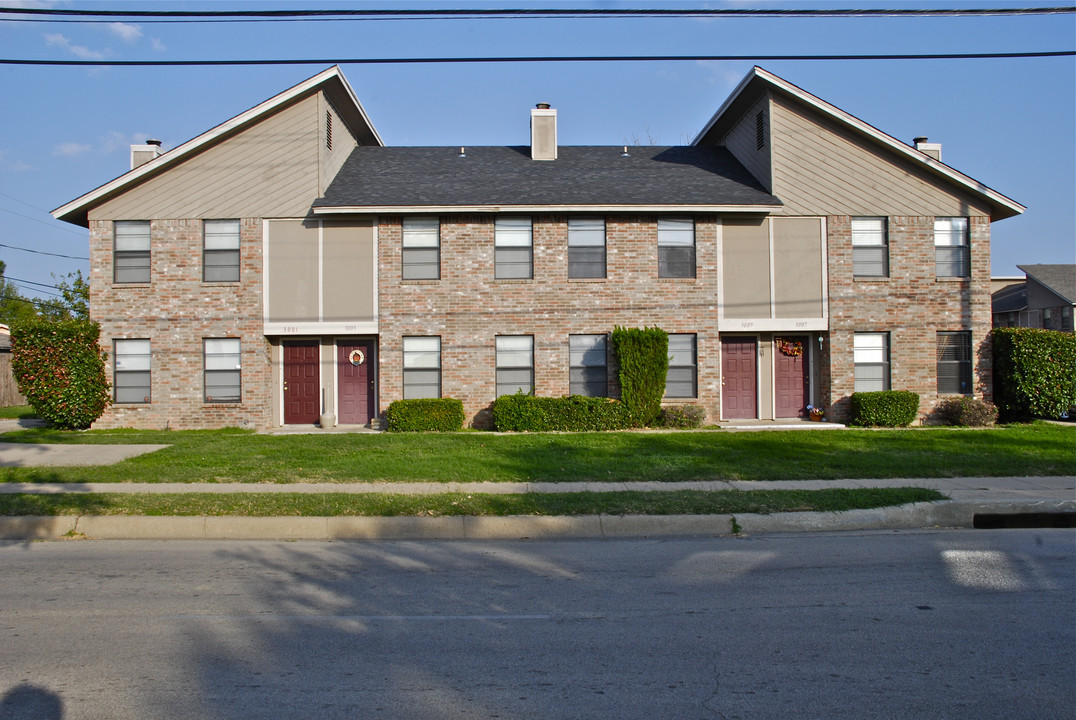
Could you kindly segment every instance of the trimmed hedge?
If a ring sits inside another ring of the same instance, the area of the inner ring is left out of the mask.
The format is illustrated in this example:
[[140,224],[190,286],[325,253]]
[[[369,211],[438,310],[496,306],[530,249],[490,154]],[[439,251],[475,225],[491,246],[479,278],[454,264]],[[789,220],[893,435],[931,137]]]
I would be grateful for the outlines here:
[[1025,420],[1037,417],[1056,418],[1076,405],[1076,336],[1058,331],[1027,328],[997,328],[992,331],[994,398],[1003,420]]
[[852,418],[850,424],[855,426],[900,427],[910,425],[917,417],[920,399],[918,394],[908,391],[855,392],[850,397],[850,405]]
[[449,398],[394,400],[386,410],[387,430],[395,432],[451,432],[461,430],[465,419],[463,405],[460,400]]
[[661,408],[661,425],[668,428],[695,429],[701,427],[706,417],[705,409],[700,405],[669,405]]
[[110,385],[105,374],[105,354],[98,345],[100,329],[97,323],[86,320],[51,321],[35,318],[17,322],[11,329],[12,353],[12,370],[21,392],[38,415],[61,429],[87,429],[111,403]]
[[616,325],[611,335],[612,346],[618,365],[618,373],[621,389],[621,400],[628,413],[633,427],[644,427],[654,424],[659,418],[666,382],[669,361],[668,346],[668,334],[660,328],[624,328]]
[[507,395],[497,398],[493,405],[492,412],[495,429],[499,431],[527,432],[548,431],[596,431],[625,429],[631,426],[630,417],[623,403],[606,398],[575,395],[555,398],[526,395],[520,392],[513,395]]
[[970,397],[961,396],[947,398],[935,408],[935,414],[939,420],[949,425],[968,427],[986,427],[994,425],[997,419],[998,411],[994,404]]

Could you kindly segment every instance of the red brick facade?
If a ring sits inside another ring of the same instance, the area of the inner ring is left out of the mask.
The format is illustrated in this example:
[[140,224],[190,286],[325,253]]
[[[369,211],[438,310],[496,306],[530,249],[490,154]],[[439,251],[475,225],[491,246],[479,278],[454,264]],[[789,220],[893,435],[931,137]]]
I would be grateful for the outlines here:
[[[146,404],[113,404],[93,426],[97,428],[131,427],[184,429],[235,426],[265,427],[270,424],[270,403],[275,394],[270,385],[270,347],[262,328],[262,221],[244,218],[240,224],[240,283],[203,283],[203,223],[200,219],[151,220],[151,274],[149,284],[113,283],[113,222],[90,221],[90,305],[93,318],[101,324],[101,347],[108,353],[107,376],[111,383],[114,371],[113,342],[117,339],[149,339],[151,343],[151,402]],[[204,402],[203,345],[204,338],[240,338],[242,358],[242,402],[218,404]]]

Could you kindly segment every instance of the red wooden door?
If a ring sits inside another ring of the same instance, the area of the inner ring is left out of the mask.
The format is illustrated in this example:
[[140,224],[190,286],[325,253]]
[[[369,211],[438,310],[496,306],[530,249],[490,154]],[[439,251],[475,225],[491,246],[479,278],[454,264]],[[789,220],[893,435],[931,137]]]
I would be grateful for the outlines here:
[[758,417],[757,408],[757,341],[753,338],[722,338],[721,343],[722,391],[722,415],[724,419],[754,419]]
[[313,424],[318,421],[320,414],[320,402],[319,345],[317,341],[285,341],[283,345],[283,367],[284,424]]
[[344,340],[337,346],[338,390],[339,401],[338,422],[342,424],[367,424],[373,416],[375,400],[374,383],[376,372],[374,345],[372,340]]
[[809,399],[809,377],[807,372],[806,353],[808,346],[808,337],[796,337],[774,338],[774,377],[775,399],[775,417],[781,418],[804,417]]

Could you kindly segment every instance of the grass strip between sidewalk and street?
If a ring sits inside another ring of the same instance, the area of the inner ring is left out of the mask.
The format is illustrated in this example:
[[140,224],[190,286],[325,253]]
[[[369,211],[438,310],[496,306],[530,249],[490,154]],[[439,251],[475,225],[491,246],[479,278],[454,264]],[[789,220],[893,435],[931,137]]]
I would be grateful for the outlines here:
[[944,500],[946,496],[932,489],[906,487],[895,488],[803,490],[607,492],[500,494],[466,494],[454,493],[431,495],[316,493],[215,493],[161,494],[81,493],[0,495],[0,516],[107,515],[172,516],[287,516],[310,517],[339,516],[494,516],[669,515],[693,515],[819,511],[838,511],[896,506],[911,503]]
[[386,433],[263,435],[236,429],[205,431],[108,431],[68,432],[40,428],[0,434],[2,442],[74,444],[169,444],[167,448],[106,466],[64,467],[13,467],[0,470],[0,482],[83,482],[286,483],[317,482],[598,482],[724,480],[779,480],[1057,475],[1076,475],[1076,427],[1038,423],[985,429],[935,428],[876,430],[729,432],[721,430],[656,432],[558,433],[503,434],[476,432],[414,434]]

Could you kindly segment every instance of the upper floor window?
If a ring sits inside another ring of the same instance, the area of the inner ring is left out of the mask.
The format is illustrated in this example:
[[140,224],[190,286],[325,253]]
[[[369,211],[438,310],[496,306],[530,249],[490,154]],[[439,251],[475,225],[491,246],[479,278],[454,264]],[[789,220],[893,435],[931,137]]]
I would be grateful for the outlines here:
[[441,394],[441,338],[437,336],[430,337],[403,337],[403,399],[439,398]]
[[671,398],[692,398],[697,396],[697,358],[696,347],[697,339],[695,334],[668,334],[668,346],[669,362],[665,390],[665,396]]
[[659,278],[694,278],[696,274],[695,229],[693,218],[659,218],[657,227],[658,233]]
[[150,283],[151,238],[149,221],[115,221],[114,226],[114,283]]
[[203,279],[207,282],[238,282],[240,278],[240,220],[205,220],[204,225]]
[[607,336],[603,334],[594,335],[569,335],[569,394],[596,397],[608,396],[607,355]]
[[534,367],[533,336],[526,335],[522,336],[497,336],[495,340],[496,344],[496,396],[512,395],[518,392],[531,395],[534,390]]
[[942,394],[972,394],[972,372],[971,337],[969,332],[962,331],[958,332],[937,332],[937,393]]
[[867,392],[890,390],[889,347],[888,333],[855,332],[854,337],[853,355],[854,365],[854,388],[856,392]]
[[439,231],[440,223],[438,217],[419,216],[403,218],[402,237],[402,279],[409,280],[440,279]]
[[151,341],[147,339],[116,339],[114,343],[114,367],[113,382],[115,403],[149,403],[151,399]]
[[936,270],[937,277],[970,277],[970,260],[968,230],[968,217],[956,217],[942,218],[935,218],[934,227],[934,235]]
[[879,217],[857,217],[851,219],[851,227],[853,251],[853,272],[855,277],[885,277],[889,275],[886,219]]
[[495,279],[529,279],[533,277],[532,230],[531,217],[497,217],[495,221]]
[[573,217],[568,220],[568,278],[606,278],[606,246],[605,223],[603,218]]
[[222,403],[241,402],[241,347],[239,338],[204,339],[204,385],[205,403]]

